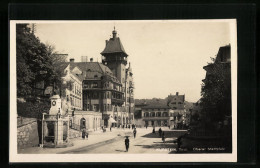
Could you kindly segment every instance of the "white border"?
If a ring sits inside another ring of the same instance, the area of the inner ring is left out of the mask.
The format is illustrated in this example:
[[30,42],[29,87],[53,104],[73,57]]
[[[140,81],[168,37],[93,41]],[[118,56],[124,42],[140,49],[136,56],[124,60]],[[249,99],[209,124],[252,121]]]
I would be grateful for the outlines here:
[[[9,161],[12,162],[236,162],[237,160],[237,28],[236,19],[212,19],[208,20],[140,20],[126,20],[124,21],[120,20],[115,22],[230,22],[230,31],[231,57],[232,99],[232,138],[233,152],[230,154],[161,154],[126,154],[122,155],[118,154],[17,154],[17,118],[16,93],[16,27],[16,23],[79,23],[90,22],[88,21],[36,21],[18,20],[20,21],[12,20],[10,22],[10,120],[9,118],[10,123],[9,128],[10,128],[9,139]],[[107,21],[102,21],[90,21],[93,22],[114,22],[113,20]]]

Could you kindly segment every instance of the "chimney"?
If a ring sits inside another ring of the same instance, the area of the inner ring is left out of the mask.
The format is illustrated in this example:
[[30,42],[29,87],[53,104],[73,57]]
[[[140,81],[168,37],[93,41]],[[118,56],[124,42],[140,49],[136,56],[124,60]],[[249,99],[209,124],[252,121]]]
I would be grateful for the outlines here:
[[178,96],[179,92],[176,92],[176,96]]
[[72,58],[71,57],[70,62],[74,62],[74,58]]
[[90,58],[90,62],[93,62],[93,58]]
[[81,62],[88,62],[88,56],[81,56]]

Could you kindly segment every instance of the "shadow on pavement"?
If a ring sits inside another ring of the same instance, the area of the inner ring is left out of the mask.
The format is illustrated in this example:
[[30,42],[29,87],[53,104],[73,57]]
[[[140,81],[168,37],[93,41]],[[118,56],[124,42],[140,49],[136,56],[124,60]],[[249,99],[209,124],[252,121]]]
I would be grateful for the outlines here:
[[161,149],[168,149],[177,148],[177,145],[173,143],[166,143],[160,142],[162,143],[158,142],[150,145],[134,145],[136,146],[140,146],[147,149],[156,149],[154,150]]
[[[180,131],[170,130],[166,130],[168,131],[164,131],[165,138],[171,138],[178,137],[185,134],[187,131]],[[152,133],[152,132],[144,135],[141,137],[150,138],[161,138],[159,135],[158,131],[157,129],[156,133]]]
[[116,150],[114,151],[121,152],[127,152],[124,150]]

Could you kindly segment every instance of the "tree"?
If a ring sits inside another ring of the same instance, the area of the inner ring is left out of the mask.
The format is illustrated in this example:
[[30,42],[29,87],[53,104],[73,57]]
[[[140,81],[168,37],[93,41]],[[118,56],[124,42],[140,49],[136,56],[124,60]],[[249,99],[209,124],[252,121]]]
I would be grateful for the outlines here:
[[203,81],[201,93],[202,97],[201,99],[202,113],[203,120],[207,122],[217,122],[225,120],[225,116],[230,116],[231,114],[231,69],[230,62],[218,62],[213,59],[214,63],[209,63],[205,68],[207,72],[206,78]]
[[53,63],[52,64],[51,52],[44,43],[41,43],[39,39],[32,33],[31,33],[30,29],[27,24],[16,24],[16,36],[17,70],[17,96],[22,97],[33,96],[34,89],[37,82],[41,82],[44,81],[47,85],[52,83],[55,73]]

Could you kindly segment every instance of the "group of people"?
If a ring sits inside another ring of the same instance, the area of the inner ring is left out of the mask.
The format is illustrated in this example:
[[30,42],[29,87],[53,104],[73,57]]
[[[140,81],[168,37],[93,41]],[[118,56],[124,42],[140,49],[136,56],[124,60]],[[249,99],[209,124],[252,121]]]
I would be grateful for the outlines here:
[[[125,128],[129,128],[129,130],[132,126],[132,129],[136,128],[136,125],[135,124],[129,125],[131,124],[126,125],[128,124],[123,124],[122,126],[123,130]],[[120,127],[119,125],[118,128]]]
[[[136,125],[135,124],[129,125],[127,125],[123,124],[121,128],[125,129],[123,128],[128,128],[131,129],[129,128],[135,129],[136,127]],[[112,126],[110,126],[110,133],[112,130]],[[121,125],[116,126],[119,128],[120,128]],[[103,130],[103,125],[102,128]]]

